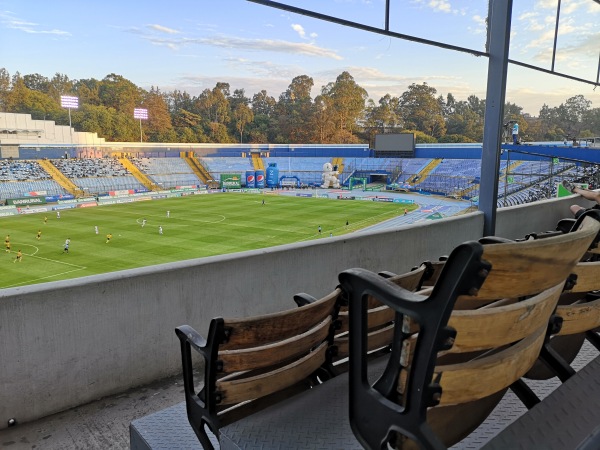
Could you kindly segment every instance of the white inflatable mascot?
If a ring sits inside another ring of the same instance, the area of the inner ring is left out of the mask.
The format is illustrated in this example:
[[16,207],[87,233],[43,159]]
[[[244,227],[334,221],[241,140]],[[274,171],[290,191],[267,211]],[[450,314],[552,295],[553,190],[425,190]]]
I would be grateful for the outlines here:
[[330,187],[339,189],[340,185],[339,181],[337,177],[339,171],[334,171],[331,163],[328,162],[323,165],[322,182],[321,188],[330,188]]

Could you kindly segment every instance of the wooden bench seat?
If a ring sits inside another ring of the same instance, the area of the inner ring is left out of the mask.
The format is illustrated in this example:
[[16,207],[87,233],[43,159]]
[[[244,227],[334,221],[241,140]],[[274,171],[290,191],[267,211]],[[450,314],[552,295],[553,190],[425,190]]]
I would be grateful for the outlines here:
[[[323,443],[323,448],[355,448],[381,448],[387,441],[398,448],[416,448],[416,442],[428,448],[445,448],[471,432],[486,418],[509,386],[532,367],[546,338],[546,330],[565,281],[600,229],[599,222],[586,218],[578,231],[541,240],[484,246],[475,242],[465,243],[453,250],[434,285],[422,296],[398,285],[423,286],[423,278],[415,274],[394,281],[358,268],[340,273],[341,289],[302,307],[260,317],[237,320],[213,319],[206,341],[187,325],[176,329],[181,342],[188,418],[204,448],[213,448],[204,430],[207,425],[221,440],[222,448],[318,448],[310,444]],[[199,352],[205,362],[205,387],[197,391],[192,374],[191,348]],[[380,325],[391,343],[383,356],[373,359],[368,353],[375,347],[372,331]],[[350,372],[338,376],[330,369],[341,348],[349,354]],[[349,346],[341,338],[347,321]],[[349,312],[339,310],[348,299]],[[463,309],[453,309],[458,302]]]
[[[340,280],[345,290],[350,292],[351,344],[350,365],[350,418],[353,430],[366,448],[379,448],[388,441],[398,448],[416,448],[415,441],[427,448],[445,448],[462,439],[485,419],[506,388],[523,376],[535,362],[543,345],[550,317],[555,308],[565,281],[600,229],[600,223],[588,217],[576,232],[535,241],[504,243],[484,246],[482,259],[491,263],[492,268],[481,289],[457,299],[465,304],[492,304],[486,308],[455,310],[449,318],[448,325],[457,331],[453,347],[440,352],[431,342],[443,341],[439,331],[422,317],[421,304],[430,306],[424,298],[414,305],[407,301],[390,301],[380,279],[360,270],[342,273]],[[367,330],[364,317],[366,310],[366,294],[373,295],[374,290],[380,291],[382,301],[395,309],[403,329],[396,328],[390,361],[383,378],[375,383],[368,383],[364,368],[368,363],[364,341]],[[493,300],[517,299],[521,301],[493,306]],[[445,269],[433,289],[433,293],[445,282]],[[416,336],[410,332],[415,324],[408,325],[406,317],[417,324],[419,332]],[[407,300],[415,295],[406,293]]]
[[[331,376],[326,370],[329,359],[328,350],[331,344],[339,305],[341,290],[337,289],[328,296],[305,307],[256,317],[237,319],[214,318],[211,322],[206,340],[188,325],[177,327],[176,333],[180,340],[187,412],[191,425],[204,448],[213,448],[205,428],[208,427],[217,437],[221,427],[259,410],[273,403],[318,384],[318,378],[325,379]],[[204,364],[203,388],[197,388],[193,373],[192,348],[200,355]]]

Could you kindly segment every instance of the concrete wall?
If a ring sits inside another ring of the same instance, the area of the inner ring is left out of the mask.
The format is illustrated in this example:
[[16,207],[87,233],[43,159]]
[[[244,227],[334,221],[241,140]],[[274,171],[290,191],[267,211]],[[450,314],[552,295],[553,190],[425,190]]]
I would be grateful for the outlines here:
[[[270,312],[293,307],[292,295],[304,291],[319,298],[337,286],[337,274],[348,267],[364,267],[375,271],[386,270],[404,272],[426,259],[436,259],[463,241],[480,238],[483,227],[483,214],[477,212],[444,220],[430,221],[379,233],[361,233],[331,238],[325,237],[316,242],[281,246],[268,249],[194,260],[28,287],[0,290],[0,428],[5,427],[9,418],[15,418],[22,423],[41,417],[180,372],[179,347],[173,328],[188,323],[205,334],[210,319],[217,316],[245,316]],[[517,237],[535,231],[552,229],[557,219],[567,213],[570,198],[523,208],[519,207],[502,209],[498,215],[498,236]]]
[[557,199],[552,199],[538,202],[499,209],[497,212],[495,235],[513,239],[521,237],[527,233],[554,230],[557,223],[560,219],[573,216],[569,209],[570,205],[577,204],[586,207],[591,207],[594,203],[586,200],[576,195]]

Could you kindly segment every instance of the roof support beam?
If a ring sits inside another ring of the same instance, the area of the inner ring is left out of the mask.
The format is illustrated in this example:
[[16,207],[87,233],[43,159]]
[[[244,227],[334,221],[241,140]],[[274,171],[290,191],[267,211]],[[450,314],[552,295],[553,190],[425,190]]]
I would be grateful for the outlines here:
[[488,24],[489,24],[488,46],[489,50],[486,102],[482,156],[482,163],[479,202],[479,209],[484,212],[484,236],[495,234],[495,226],[498,192],[500,161],[500,155],[503,124],[503,112],[505,100],[512,10],[512,0],[490,0]]

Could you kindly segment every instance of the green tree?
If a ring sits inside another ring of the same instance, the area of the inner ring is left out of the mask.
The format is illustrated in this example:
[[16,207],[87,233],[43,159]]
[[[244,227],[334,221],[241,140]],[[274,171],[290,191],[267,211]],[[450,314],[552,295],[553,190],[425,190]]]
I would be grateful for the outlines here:
[[261,90],[260,92],[254,95],[252,99],[251,104],[252,109],[255,116],[264,115],[262,116],[272,117],[275,113],[276,100],[271,96],[268,95],[266,90]]
[[171,132],[173,128],[167,104],[163,95],[158,88],[151,87],[151,91],[146,94],[141,106],[148,110],[147,130],[146,135],[149,142],[169,142],[166,136],[173,136]]
[[279,121],[279,134],[276,140],[282,143],[298,143],[311,141],[312,133],[309,126],[312,121],[312,101],[310,93],[314,83],[313,79],[305,74],[294,78],[285,92],[280,95],[276,110]]
[[244,130],[247,124],[253,121],[254,117],[252,110],[245,103],[241,102],[237,104],[237,106],[233,112],[233,118],[235,125],[236,129],[240,136],[240,143],[244,142],[243,141],[243,136]]
[[99,90],[99,96],[104,106],[111,108],[120,113],[129,114],[133,119],[133,111],[140,105],[142,98],[142,90],[133,83],[120,75],[112,73],[106,76],[102,81]]
[[79,98],[79,103],[83,105],[84,104],[99,105],[103,104],[100,98],[100,90],[101,82],[98,80],[92,78],[90,79],[84,79],[76,81],[74,84],[75,95]]
[[79,109],[76,119],[77,128],[86,132],[97,133],[99,137],[102,137],[108,140],[112,140],[115,135],[115,130],[114,117],[116,113],[115,109],[105,107],[101,105],[85,104],[84,102]]
[[262,90],[254,95],[251,102],[251,106],[254,117],[253,121],[248,124],[248,140],[252,143],[258,143],[273,142],[278,132],[278,122],[275,117],[275,110],[277,102],[273,97],[268,95],[266,90]]
[[47,90],[47,94],[58,103],[60,104],[60,97],[64,95],[74,95],[74,84],[67,75],[56,73],[49,81]]
[[4,68],[0,68],[0,110],[4,111],[8,111],[8,98],[11,92],[11,78],[9,72]]
[[436,143],[437,139],[436,138],[418,130],[404,130],[403,133],[413,133],[415,137],[415,143]]
[[175,90],[165,94],[165,100],[167,104],[172,117],[174,117],[178,114],[180,110],[192,111],[194,107],[194,101],[188,93],[184,91]]
[[327,107],[324,111],[330,116],[335,124],[335,132],[333,139],[338,142],[344,143],[357,141],[352,134],[357,130],[359,120],[362,119],[365,107],[365,103],[368,97],[367,91],[358,85],[353,78],[348,72],[344,71],[337,77],[335,82],[330,83],[323,87],[321,95],[328,99]]
[[409,87],[400,97],[399,107],[403,118],[405,127],[421,131],[430,136],[439,137],[444,136],[446,129],[442,108],[435,96],[437,92],[435,88],[429,86],[425,83],[418,85],[413,83]]
[[332,100],[330,97],[323,95],[319,95],[314,99],[311,116],[312,120],[311,127],[313,132],[309,142],[314,143],[330,143],[335,140],[336,128],[335,120],[332,113],[330,112],[332,108]]
[[219,124],[226,124],[230,122],[229,107],[229,102],[225,93],[229,93],[228,83],[218,83],[213,90],[205,89],[195,101],[194,104],[194,112],[201,114],[203,118],[209,122],[213,122]]
[[41,75],[37,73],[33,74],[29,74],[23,76],[24,83],[27,88],[31,90],[35,90],[40,92],[47,93],[49,86],[49,82],[48,78]]

